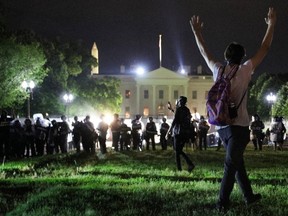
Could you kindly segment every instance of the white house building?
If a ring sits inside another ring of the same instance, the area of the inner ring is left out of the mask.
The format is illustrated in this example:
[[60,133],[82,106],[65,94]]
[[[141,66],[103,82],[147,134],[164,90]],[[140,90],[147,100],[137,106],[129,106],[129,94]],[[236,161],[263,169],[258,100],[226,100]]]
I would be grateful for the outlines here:
[[119,90],[123,98],[121,109],[120,116],[127,118],[133,118],[136,114],[140,114],[145,117],[152,116],[155,118],[159,118],[165,116],[172,117],[173,113],[166,107],[169,100],[173,106],[180,95],[186,96],[188,100],[187,105],[194,117],[199,118],[199,114],[206,116],[206,108],[205,106],[207,94],[213,83],[212,75],[204,75],[200,74],[194,75],[186,75],[175,72],[163,67],[157,69],[140,75],[134,74],[129,74],[109,75],[120,79],[121,82]]
[[[213,83],[213,79],[212,74],[203,73],[202,66],[198,66],[193,75],[191,72],[184,73],[173,71],[161,66],[158,69],[144,73],[140,75],[133,73],[125,73],[125,66],[120,66],[120,73],[113,75],[102,74],[94,68],[92,68],[91,75],[95,78],[103,76],[112,76],[118,78],[121,82],[119,89],[123,99],[119,116],[126,118],[134,118],[135,114],[140,114],[144,117],[152,116],[157,119],[166,116],[172,119],[173,114],[167,107],[168,100],[173,106],[177,99],[182,95],[188,98],[187,106],[191,111],[193,117],[197,119],[202,115],[206,117],[206,100],[208,92]],[[96,45],[94,42],[92,49],[92,55],[98,59],[98,50]],[[190,69],[190,67],[185,67]]]

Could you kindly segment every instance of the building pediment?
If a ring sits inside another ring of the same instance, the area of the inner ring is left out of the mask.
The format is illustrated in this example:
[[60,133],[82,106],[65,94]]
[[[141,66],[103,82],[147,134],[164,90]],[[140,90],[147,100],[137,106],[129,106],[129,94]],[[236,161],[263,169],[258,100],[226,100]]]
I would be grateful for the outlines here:
[[187,80],[187,76],[182,74],[177,73],[173,71],[163,67],[161,67],[157,69],[149,72],[142,75],[143,78],[150,79],[158,79],[156,78],[165,79],[181,79],[186,78]]
[[151,84],[158,85],[166,85],[172,81],[174,85],[187,85],[189,80],[189,78],[185,75],[180,74],[163,67],[161,67],[157,69],[144,74],[140,75],[135,78],[136,83],[138,84],[147,85]]

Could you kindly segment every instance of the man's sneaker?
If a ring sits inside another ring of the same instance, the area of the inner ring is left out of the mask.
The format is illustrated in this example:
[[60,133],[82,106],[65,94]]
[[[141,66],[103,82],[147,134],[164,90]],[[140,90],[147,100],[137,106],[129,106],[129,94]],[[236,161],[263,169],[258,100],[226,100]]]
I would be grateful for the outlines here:
[[259,199],[260,201],[262,197],[261,194],[253,194],[251,197],[247,198],[246,198],[245,202],[247,206],[248,206],[254,203],[259,201]]
[[188,166],[188,171],[189,173],[192,172],[195,167],[195,165],[193,164]]

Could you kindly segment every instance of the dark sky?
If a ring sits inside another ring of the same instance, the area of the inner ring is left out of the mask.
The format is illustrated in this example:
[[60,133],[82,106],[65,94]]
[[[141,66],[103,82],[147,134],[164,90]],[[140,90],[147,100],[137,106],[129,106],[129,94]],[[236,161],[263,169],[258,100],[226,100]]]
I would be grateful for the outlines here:
[[31,29],[45,37],[51,37],[60,36],[65,39],[74,40],[83,39],[89,53],[93,43],[95,41],[99,50],[100,73],[118,72],[121,65],[141,64],[150,70],[159,68],[159,34],[162,34],[162,66],[176,70],[182,64],[196,66],[204,63],[197,48],[189,23],[190,17],[194,14],[199,14],[204,22],[204,37],[211,51],[219,60],[223,60],[223,52],[227,44],[232,41],[237,41],[246,47],[248,58],[255,53],[261,42],[267,26],[264,20],[267,14],[269,5],[276,8],[278,17],[274,40],[270,52],[260,67],[256,70],[258,74],[262,72],[279,73],[288,72],[287,66],[288,56],[288,0],[209,0],[44,0],[0,0],[4,5],[8,26],[12,29]]

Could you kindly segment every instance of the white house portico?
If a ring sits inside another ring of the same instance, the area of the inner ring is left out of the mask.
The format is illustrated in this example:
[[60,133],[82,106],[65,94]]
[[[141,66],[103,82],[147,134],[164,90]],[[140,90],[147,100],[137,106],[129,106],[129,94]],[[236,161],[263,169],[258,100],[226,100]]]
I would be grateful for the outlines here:
[[175,72],[163,67],[157,69],[140,75],[132,74],[128,74],[112,75],[121,80],[119,90],[123,98],[120,115],[126,118],[133,118],[135,114],[140,114],[145,117],[152,116],[156,118],[159,118],[163,116],[172,117],[173,113],[166,107],[169,100],[172,104],[182,95],[188,98],[187,106],[189,107],[192,113],[198,113],[205,116],[206,114],[206,110],[205,106],[207,93],[213,83],[212,75],[204,75],[200,74],[194,75],[186,75]]

